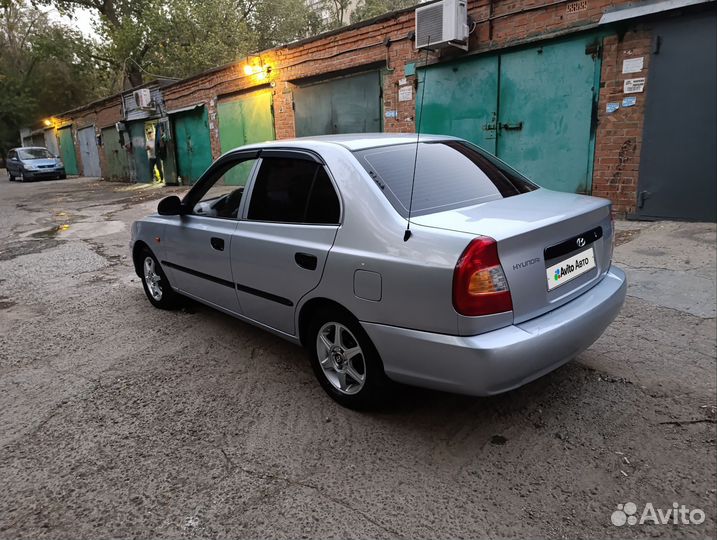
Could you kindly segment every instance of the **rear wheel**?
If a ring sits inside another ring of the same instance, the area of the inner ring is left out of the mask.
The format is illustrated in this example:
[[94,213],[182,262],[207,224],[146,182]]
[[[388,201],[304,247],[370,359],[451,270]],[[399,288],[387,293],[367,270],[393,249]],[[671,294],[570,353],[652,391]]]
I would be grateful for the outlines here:
[[144,249],[138,256],[141,264],[142,280],[144,290],[150,302],[156,307],[160,309],[175,309],[179,303],[179,295],[172,289],[166,276],[158,261],[149,249]]
[[307,344],[312,353],[312,366],[319,382],[326,392],[336,401],[342,405],[351,408],[366,408],[378,406],[386,401],[390,388],[390,382],[384,372],[381,360],[373,344],[359,323],[350,315],[339,310],[326,310],[317,314],[310,326]]

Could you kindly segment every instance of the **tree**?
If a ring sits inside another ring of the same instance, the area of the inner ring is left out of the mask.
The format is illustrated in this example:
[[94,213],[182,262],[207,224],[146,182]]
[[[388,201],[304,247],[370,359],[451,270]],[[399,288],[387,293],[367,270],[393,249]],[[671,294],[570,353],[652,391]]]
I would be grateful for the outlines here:
[[76,31],[60,24],[51,22],[43,11],[19,3],[6,0],[0,3],[0,105],[0,151],[18,143],[19,129],[55,112],[69,109],[107,94],[110,85],[109,74],[102,64],[92,58],[93,45]]
[[130,88],[136,86],[157,75],[180,78],[220,65],[234,61],[262,49],[306,37],[308,32],[318,31],[317,20],[303,0],[52,0],[36,0],[47,5],[54,5],[61,13],[70,14],[77,8],[89,9],[100,15],[96,30],[101,39],[96,56],[104,60],[115,70],[120,72]]
[[418,4],[418,0],[360,0],[355,10],[351,15],[351,23],[355,23],[381,15],[385,13],[413,6]]

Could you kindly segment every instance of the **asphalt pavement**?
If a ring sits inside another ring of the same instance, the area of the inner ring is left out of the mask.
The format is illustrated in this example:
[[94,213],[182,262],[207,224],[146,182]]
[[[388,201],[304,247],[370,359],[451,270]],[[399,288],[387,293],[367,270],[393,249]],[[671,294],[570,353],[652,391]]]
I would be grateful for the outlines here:
[[[130,222],[153,211],[159,198],[182,189],[109,183],[86,178],[20,184],[0,180],[0,538],[567,538],[714,537],[716,504],[715,224],[619,222],[615,262],[627,271],[630,282],[625,309],[602,337],[574,361],[521,389],[493,398],[473,398],[399,386],[395,403],[384,411],[362,413],[346,410],[331,401],[315,382],[305,351],[265,332],[195,303],[173,313],[155,310],[146,299],[127,252]],[[649,506],[671,512],[674,503],[705,512],[703,523],[635,523]]]

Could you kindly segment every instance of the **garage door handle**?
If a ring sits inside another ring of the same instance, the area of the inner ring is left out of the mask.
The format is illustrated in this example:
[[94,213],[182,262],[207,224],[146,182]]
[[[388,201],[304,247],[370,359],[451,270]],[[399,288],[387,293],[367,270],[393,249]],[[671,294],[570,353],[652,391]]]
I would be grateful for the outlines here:
[[222,238],[212,237],[210,240],[211,245],[215,250],[222,251],[224,250],[224,241]]
[[505,130],[522,130],[523,126],[523,122],[521,120],[520,122],[513,124],[504,123],[500,125],[501,128]]
[[309,254],[299,252],[295,254],[295,263],[302,268],[310,270],[316,270],[318,261],[317,256]]

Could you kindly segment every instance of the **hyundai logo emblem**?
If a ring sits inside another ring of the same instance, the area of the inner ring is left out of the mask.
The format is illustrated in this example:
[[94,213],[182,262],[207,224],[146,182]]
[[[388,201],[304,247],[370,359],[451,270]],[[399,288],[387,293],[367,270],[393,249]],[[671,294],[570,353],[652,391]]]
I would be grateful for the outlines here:
[[586,243],[585,239],[583,237],[579,237],[576,241],[578,247],[584,247]]

